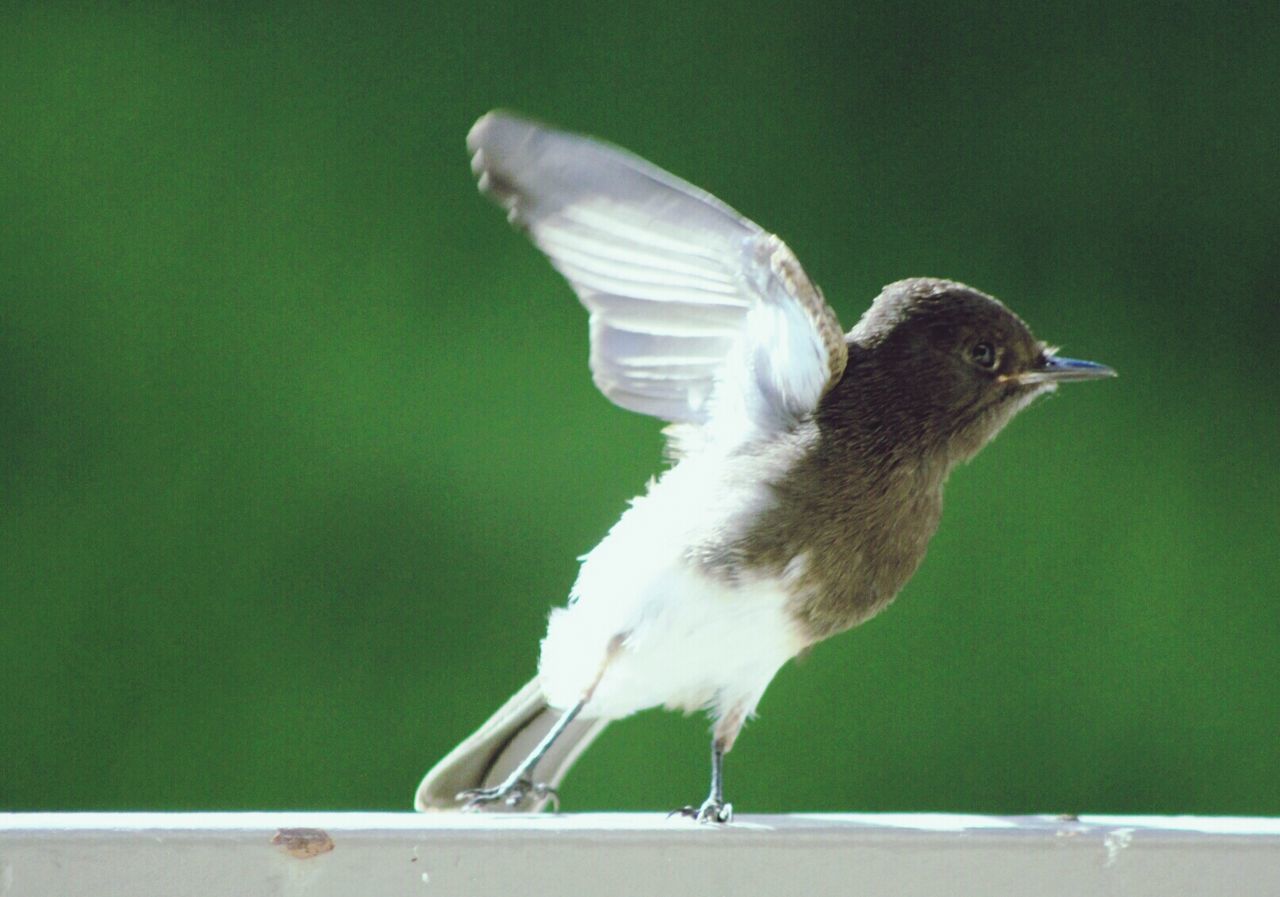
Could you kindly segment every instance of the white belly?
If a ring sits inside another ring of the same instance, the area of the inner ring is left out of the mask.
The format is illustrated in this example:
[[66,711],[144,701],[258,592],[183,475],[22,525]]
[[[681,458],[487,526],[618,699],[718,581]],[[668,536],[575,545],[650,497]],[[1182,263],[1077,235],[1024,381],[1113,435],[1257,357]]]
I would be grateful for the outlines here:
[[568,607],[553,611],[542,647],[539,670],[540,683],[552,707],[571,707],[600,679],[582,714],[615,719],[658,704],[689,711],[707,706],[718,717],[735,710],[749,716],[777,670],[806,644],[786,610],[789,598],[785,580],[771,577],[728,583],[704,574],[683,558],[691,538],[707,524],[709,514],[715,514],[715,488],[684,464],[670,473],[646,496],[636,500],[603,542],[585,557]]

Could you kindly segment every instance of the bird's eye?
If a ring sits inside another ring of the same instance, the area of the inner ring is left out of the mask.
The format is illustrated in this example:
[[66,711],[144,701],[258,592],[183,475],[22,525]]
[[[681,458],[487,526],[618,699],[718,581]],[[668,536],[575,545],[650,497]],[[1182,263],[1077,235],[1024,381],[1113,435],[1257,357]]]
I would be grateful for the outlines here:
[[992,345],[986,342],[979,342],[973,346],[970,352],[970,358],[973,363],[985,368],[993,368],[997,362],[996,353]]

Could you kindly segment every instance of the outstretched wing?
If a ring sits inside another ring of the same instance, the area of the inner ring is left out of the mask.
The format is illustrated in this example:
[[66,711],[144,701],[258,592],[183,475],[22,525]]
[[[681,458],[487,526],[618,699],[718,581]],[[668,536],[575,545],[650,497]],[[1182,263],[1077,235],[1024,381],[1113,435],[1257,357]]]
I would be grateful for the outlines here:
[[838,320],[784,243],[709,194],[616,147],[496,111],[481,118],[467,136],[481,190],[507,209],[511,222],[523,228],[569,282],[590,313],[591,369],[598,389],[619,406],[673,422],[775,429],[813,410],[828,387],[840,377],[848,357]]

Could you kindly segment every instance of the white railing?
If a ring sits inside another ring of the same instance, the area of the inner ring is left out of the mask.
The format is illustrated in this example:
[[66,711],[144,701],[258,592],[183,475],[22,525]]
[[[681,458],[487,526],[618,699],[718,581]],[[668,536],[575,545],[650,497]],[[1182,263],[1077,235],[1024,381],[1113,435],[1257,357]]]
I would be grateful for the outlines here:
[[1151,897],[1280,895],[1280,819],[1225,817],[1008,817],[914,814],[744,816],[728,826],[703,825],[658,814],[521,815],[273,812],[269,813],[68,813],[0,814],[0,897],[93,897],[315,895],[426,897],[645,895],[715,897],[723,895],[907,895],[1069,897]]

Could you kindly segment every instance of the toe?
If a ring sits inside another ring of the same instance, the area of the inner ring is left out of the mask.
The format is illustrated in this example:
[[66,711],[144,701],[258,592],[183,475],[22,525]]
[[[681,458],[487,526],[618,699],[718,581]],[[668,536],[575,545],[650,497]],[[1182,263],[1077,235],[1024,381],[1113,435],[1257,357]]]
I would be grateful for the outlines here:
[[696,814],[697,821],[707,823],[727,823],[731,821],[733,813],[731,804],[708,801],[701,806]]

